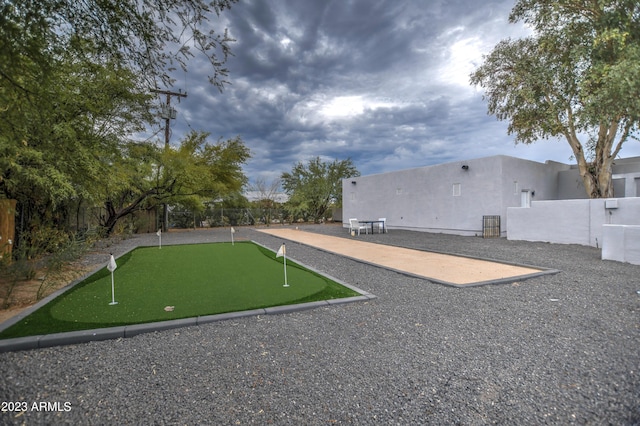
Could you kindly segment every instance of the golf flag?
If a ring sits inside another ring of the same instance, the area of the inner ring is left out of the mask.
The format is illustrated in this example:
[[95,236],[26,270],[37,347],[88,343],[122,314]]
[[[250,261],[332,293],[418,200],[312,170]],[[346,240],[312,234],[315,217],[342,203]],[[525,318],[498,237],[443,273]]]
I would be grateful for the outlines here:
[[156,234],[159,238],[159,248],[161,248],[161,238],[162,232],[160,227],[156,233]]
[[107,269],[111,272],[113,273],[117,267],[114,256],[111,254],[109,262],[107,266]]
[[112,301],[108,304],[112,305],[116,305],[118,302],[115,301],[114,282],[114,272],[117,267],[113,254],[110,254],[110,259],[107,265],[107,269],[111,272],[111,277],[112,297]]
[[283,257],[284,273],[284,287],[288,287],[289,286],[287,280],[286,259],[286,251],[285,244],[283,243],[276,254],[276,258],[281,257]]
[[231,233],[231,237],[232,245],[234,245],[234,235],[236,231],[235,230],[232,226],[230,231]]

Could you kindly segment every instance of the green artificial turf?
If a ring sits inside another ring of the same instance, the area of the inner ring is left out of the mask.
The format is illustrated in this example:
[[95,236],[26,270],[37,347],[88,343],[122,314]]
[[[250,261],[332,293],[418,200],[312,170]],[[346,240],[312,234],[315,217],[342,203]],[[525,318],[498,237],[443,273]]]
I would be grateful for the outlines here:
[[[272,251],[250,242],[236,242],[167,246],[138,248],[119,258],[114,275],[116,305],[111,305],[111,274],[105,267],[0,334],[0,339],[168,320],[254,309],[305,302],[354,296],[358,293],[287,259],[287,277],[288,287],[284,287],[284,273],[283,258],[276,258]],[[165,310],[167,306],[174,307],[172,311]]]

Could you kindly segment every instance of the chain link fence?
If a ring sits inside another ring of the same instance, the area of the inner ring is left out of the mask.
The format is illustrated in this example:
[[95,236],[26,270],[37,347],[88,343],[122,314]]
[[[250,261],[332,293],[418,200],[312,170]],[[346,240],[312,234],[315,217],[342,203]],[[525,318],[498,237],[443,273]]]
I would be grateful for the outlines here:
[[246,226],[265,225],[285,223],[291,223],[292,219],[284,209],[237,208],[214,208],[202,213],[197,213],[189,211],[170,210],[169,215],[169,228],[200,228],[230,226]]
[[[304,215],[293,215],[283,208],[215,208],[211,207],[200,213],[176,207],[170,207],[168,214],[168,228],[173,229],[187,229],[232,226],[249,226],[313,222],[312,218]],[[138,211],[120,220],[115,229],[115,233],[145,233],[156,232],[162,225],[162,208]],[[67,217],[67,229],[84,233],[96,229],[99,225],[100,219],[106,217],[106,210],[101,207],[81,207]],[[328,221],[337,220],[328,217]]]

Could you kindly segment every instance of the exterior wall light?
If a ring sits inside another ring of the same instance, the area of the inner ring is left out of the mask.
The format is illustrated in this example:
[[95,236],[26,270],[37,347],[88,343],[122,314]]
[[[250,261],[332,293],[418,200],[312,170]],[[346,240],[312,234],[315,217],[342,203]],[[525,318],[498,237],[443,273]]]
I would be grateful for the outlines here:
[[469,166],[465,164],[464,166],[463,164],[461,168],[466,171],[470,170],[469,169]]

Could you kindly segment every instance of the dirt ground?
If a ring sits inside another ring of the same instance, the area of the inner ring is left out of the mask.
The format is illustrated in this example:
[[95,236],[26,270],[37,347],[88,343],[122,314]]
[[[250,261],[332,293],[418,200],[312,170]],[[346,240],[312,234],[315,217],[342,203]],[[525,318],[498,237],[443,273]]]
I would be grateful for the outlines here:
[[24,279],[20,279],[15,282],[11,277],[5,276],[0,276],[0,323],[18,314],[38,302],[38,292],[42,287],[42,293],[41,298],[45,297],[91,271],[91,267],[73,263],[68,265],[63,266],[61,270],[54,272],[49,272],[45,269],[41,269],[36,271],[33,279],[28,280]]
[[[0,274],[0,324],[32,306],[40,300],[95,270],[103,264],[113,245],[121,242],[127,238],[121,235],[115,235],[109,238],[98,240],[88,248],[74,261],[62,264],[61,268],[51,272],[45,266],[36,268],[35,272],[31,274],[32,279],[26,279],[18,274],[18,280],[16,281],[5,274]],[[32,265],[47,264],[41,259],[40,263],[35,261]],[[41,293],[39,298],[37,293]]]

